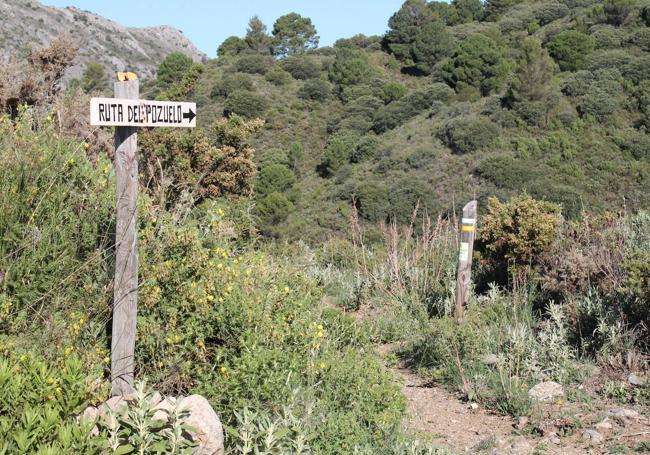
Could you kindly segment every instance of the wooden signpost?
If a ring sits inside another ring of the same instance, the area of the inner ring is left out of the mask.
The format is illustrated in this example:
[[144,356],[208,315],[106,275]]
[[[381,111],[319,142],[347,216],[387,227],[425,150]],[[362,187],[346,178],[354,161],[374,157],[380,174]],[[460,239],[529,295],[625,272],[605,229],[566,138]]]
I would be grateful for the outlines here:
[[196,127],[196,103],[139,100],[139,83],[137,79],[115,82],[114,87],[115,98],[92,98],[90,105],[90,125],[101,126],[116,126],[115,137],[115,164],[117,195],[116,207],[117,217],[115,245],[115,268],[111,349],[111,382],[113,395],[124,395],[133,391],[134,365],[138,286],[137,213],[138,181],[137,138],[137,127]]
[[455,298],[456,302],[456,319],[460,321],[463,316],[464,309],[467,305],[470,293],[471,272],[472,266],[473,245],[475,236],[477,213],[477,201],[473,200],[466,204],[463,209],[460,237],[460,245],[456,292]]

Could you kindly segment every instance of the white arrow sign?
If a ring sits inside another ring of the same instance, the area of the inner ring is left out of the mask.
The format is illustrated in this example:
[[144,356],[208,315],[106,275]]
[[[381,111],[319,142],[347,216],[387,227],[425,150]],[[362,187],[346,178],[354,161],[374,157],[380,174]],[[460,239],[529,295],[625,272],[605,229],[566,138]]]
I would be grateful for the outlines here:
[[96,126],[128,126],[151,127],[196,127],[196,104],[188,102],[157,101],[109,98],[91,98],[90,111],[90,124]]

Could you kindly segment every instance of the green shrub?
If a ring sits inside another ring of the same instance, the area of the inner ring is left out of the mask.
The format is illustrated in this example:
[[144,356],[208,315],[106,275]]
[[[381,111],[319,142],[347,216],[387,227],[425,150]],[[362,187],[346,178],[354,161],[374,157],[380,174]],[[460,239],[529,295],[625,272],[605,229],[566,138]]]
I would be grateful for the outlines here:
[[247,54],[239,57],[235,63],[235,70],[242,73],[265,75],[275,64],[273,57],[257,54]]
[[624,67],[622,71],[626,79],[631,80],[635,84],[640,84],[644,80],[649,79],[650,69],[650,55],[643,55],[636,58],[629,60]]
[[277,86],[282,86],[288,84],[291,80],[291,75],[278,66],[273,66],[265,75],[265,79],[269,82]]
[[595,44],[595,49],[615,49],[620,47],[625,37],[625,33],[620,29],[610,25],[601,25],[590,28],[590,34],[594,40]]
[[296,182],[296,176],[285,164],[270,164],[263,167],[259,173],[255,189],[258,194],[263,196],[275,192],[283,192],[291,188]]
[[229,95],[224,106],[224,115],[228,116],[235,115],[240,115],[247,118],[254,118],[261,117],[268,108],[268,103],[265,97],[251,92],[240,90],[236,90],[229,94]]
[[604,0],[603,5],[603,10],[606,16],[608,23],[618,27],[623,24],[634,7],[636,2],[633,0]]
[[285,220],[295,209],[293,204],[289,201],[285,195],[278,192],[271,192],[258,201],[256,207],[256,211],[263,225],[275,225]]
[[360,84],[372,78],[375,72],[369,62],[368,56],[364,51],[350,48],[337,49],[336,57],[332,66],[329,71],[329,77],[331,81],[343,87]]
[[342,132],[330,137],[326,146],[322,163],[323,173],[326,175],[332,175],[349,162],[352,156],[356,142],[358,138],[356,135],[348,132]]
[[650,157],[650,135],[645,131],[641,131],[633,130],[624,135],[624,137],[620,141],[619,145],[621,149],[628,152],[637,160],[648,160]]
[[562,90],[565,95],[576,97],[585,95],[595,80],[595,76],[591,71],[581,70],[574,73],[569,73],[563,80]]
[[588,55],[594,50],[595,44],[593,38],[576,30],[567,30],[556,35],[548,44],[549,53],[556,61],[559,65],[561,70],[566,71],[575,71],[583,68],[587,60]]
[[219,46],[217,50],[218,57],[229,57],[236,56],[248,49],[248,45],[245,40],[239,37],[235,36],[230,36],[223,41]]
[[[589,115],[593,116],[600,121],[604,121],[618,109],[621,107],[621,103],[620,96],[622,89],[620,82],[613,78],[603,77],[590,85],[585,94],[581,98],[578,105],[578,111],[583,115]],[[615,74],[610,73],[609,76],[615,76]]]
[[500,132],[499,128],[491,121],[484,117],[459,117],[448,122],[443,128],[439,134],[440,139],[455,152],[461,154],[469,153],[492,146],[498,137]]
[[357,188],[354,195],[356,200],[357,207],[362,218],[371,222],[377,222],[385,220],[389,212],[389,192],[388,188],[385,184],[371,180],[360,184]]
[[514,190],[526,189],[529,184],[541,176],[536,165],[528,161],[521,159],[516,159],[510,156],[504,155],[497,155],[482,160],[477,167],[478,175],[482,178],[491,182],[499,188]]
[[316,59],[312,57],[301,55],[303,56],[294,56],[287,58],[282,61],[282,68],[291,75],[294,79],[305,80],[319,77],[321,71],[321,67]]
[[161,62],[156,71],[156,84],[163,89],[166,88],[172,84],[180,81],[185,73],[187,72],[193,63],[193,60],[188,56],[180,52],[172,52]]
[[254,86],[251,77],[245,74],[239,73],[232,74],[225,74],[214,86],[211,92],[211,98],[222,97],[227,97],[232,93],[236,91],[254,91]]
[[379,139],[372,133],[362,137],[355,145],[354,149],[350,158],[351,162],[355,163],[359,163],[370,160],[376,156],[381,143]]
[[298,97],[304,99],[318,101],[325,101],[329,97],[331,92],[331,88],[330,84],[326,81],[319,78],[310,79],[305,82],[298,92]]
[[406,94],[407,90],[405,86],[397,82],[392,82],[392,81],[385,84],[382,89],[382,100],[387,104],[400,99]]
[[448,99],[449,92],[449,88],[442,89],[443,84],[435,84],[423,90],[418,90],[408,94],[401,99],[383,107],[376,111],[373,120],[373,130],[379,134],[394,128],[402,124],[411,118],[419,114],[427,109],[435,108],[443,103],[440,99]]
[[650,52],[650,29],[646,28],[641,28],[633,33],[628,38],[631,43],[637,46],[646,52]]
[[569,7],[563,3],[555,2],[550,2],[548,3],[541,3],[537,5],[534,12],[536,20],[537,20],[540,26],[544,26],[552,22],[567,16],[569,15],[571,11]]
[[588,58],[586,64],[587,69],[593,72],[603,69],[611,69],[620,71],[626,67],[629,62],[631,62],[634,58],[630,53],[622,49],[607,49],[603,50],[598,50],[592,53]]

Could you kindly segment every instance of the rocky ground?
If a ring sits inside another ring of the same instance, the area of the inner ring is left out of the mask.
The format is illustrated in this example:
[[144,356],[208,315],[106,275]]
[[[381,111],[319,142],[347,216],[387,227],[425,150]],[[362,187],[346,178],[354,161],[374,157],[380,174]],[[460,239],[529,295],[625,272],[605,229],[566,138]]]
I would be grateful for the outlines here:
[[[401,364],[392,369],[402,380],[402,390],[408,401],[409,419],[407,425],[411,431],[459,454],[522,455],[556,454],[560,455],[630,453],[650,453],[650,414],[647,408],[605,399],[598,393],[599,381],[596,375],[570,393],[558,384],[545,383],[533,389],[546,401],[537,403],[531,416],[522,416],[516,419],[496,415],[473,403],[464,402],[455,394],[438,385],[429,382]],[[379,352],[386,353],[389,349],[383,348]]]

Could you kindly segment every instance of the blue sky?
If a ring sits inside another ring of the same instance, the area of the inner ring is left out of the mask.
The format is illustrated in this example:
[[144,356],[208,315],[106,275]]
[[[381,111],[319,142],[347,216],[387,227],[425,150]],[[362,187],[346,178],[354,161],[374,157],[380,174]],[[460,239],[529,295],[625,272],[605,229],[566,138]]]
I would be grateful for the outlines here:
[[271,31],[273,22],[280,16],[293,11],[311,18],[319,33],[321,46],[330,45],[339,38],[351,36],[358,33],[363,33],[367,35],[382,34],[386,31],[388,18],[402,5],[403,0],[231,0],[160,0],[156,1],[138,0],[41,0],[45,4],[51,6],[75,6],[84,10],[88,10],[127,26],[137,27],[159,25],[170,25],[179,29],[200,49],[210,57],[215,57],[217,46],[230,35],[244,36],[249,17],[258,14]]

